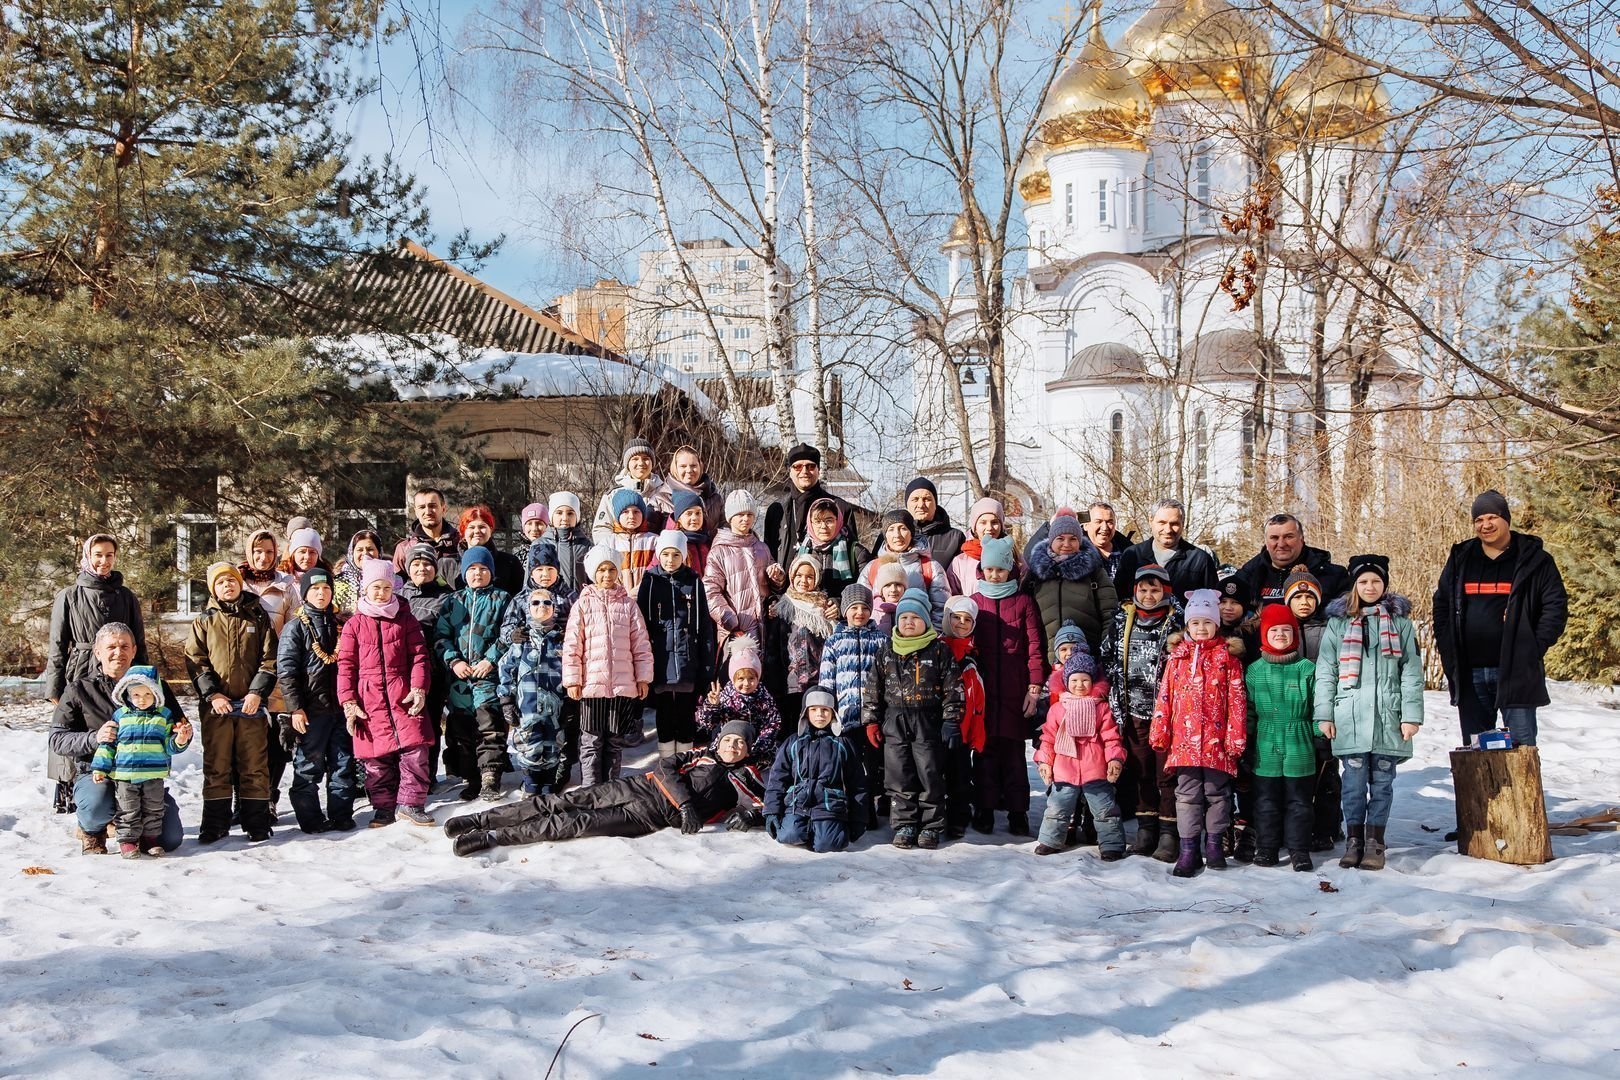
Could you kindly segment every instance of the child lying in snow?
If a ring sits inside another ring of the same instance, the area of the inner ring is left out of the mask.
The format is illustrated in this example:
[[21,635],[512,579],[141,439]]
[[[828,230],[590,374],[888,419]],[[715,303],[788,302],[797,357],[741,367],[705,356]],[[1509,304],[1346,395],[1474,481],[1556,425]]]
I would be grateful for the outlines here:
[[539,795],[480,813],[453,818],[445,824],[446,834],[455,839],[455,854],[466,857],[494,847],[594,836],[640,837],[677,824],[685,835],[696,834],[706,822],[724,819],[729,830],[742,832],[761,824],[763,783],[749,762],[754,730],[744,721],[726,722],[710,749],[690,751],[661,759],[648,774],[579,788],[562,795]]

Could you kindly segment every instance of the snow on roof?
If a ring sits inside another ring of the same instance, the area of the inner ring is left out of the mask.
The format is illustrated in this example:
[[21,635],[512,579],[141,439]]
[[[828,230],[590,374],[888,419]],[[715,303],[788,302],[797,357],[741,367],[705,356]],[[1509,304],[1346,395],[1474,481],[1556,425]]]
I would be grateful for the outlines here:
[[706,418],[720,420],[720,411],[692,377],[665,364],[637,358],[605,358],[586,354],[516,353],[494,348],[464,348],[452,338],[440,335],[414,341],[375,335],[353,335],[320,344],[357,352],[387,376],[403,401],[482,395],[514,394],[524,397],[589,397],[651,395],[672,387],[687,396]]

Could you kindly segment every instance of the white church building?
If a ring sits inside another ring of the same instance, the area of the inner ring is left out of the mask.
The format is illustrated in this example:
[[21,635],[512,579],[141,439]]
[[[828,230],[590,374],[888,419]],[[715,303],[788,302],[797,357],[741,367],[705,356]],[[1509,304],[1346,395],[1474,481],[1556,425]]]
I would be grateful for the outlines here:
[[[1219,0],[1159,0],[1111,47],[1094,6],[1088,38],[1053,84],[1017,174],[1028,267],[1011,270],[1006,329],[1007,450],[1012,492],[1030,517],[1100,497],[1117,503],[1123,522],[1160,495],[1186,501],[1194,533],[1210,540],[1284,504],[1311,521],[1324,451],[1342,471],[1353,411],[1364,417],[1355,433],[1368,450],[1395,436],[1377,408],[1417,396],[1420,384],[1346,279],[1344,252],[1366,249],[1381,188],[1381,129],[1391,106],[1380,81],[1329,50],[1280,58],[1256,17]],[[918,357],[917,465],[938,479],[947,509],[960,516],[969,502],[950,380],[961,386],[981,472],[988,465],[984,381],[973,279],[974,223],[963,213],[944,244],[952,357]],[[1246,213],[1273,218],[1262,281],[1253,280],[1249,231],[1227,227]],[[1325,402],[1326,438],[1317,436],[1312,401]],[[1254,483],[1257,461],[1263,468],[1263,492]]]

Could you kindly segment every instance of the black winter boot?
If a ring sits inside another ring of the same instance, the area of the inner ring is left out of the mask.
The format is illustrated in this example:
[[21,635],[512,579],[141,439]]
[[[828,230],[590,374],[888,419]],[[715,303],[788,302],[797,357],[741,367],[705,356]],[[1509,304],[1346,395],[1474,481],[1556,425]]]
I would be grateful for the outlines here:
[[1293,871],[1308,873],[1314,870],[1313,862],[1309,851],[1294,851],[1289,854]]
[[1030,826],[1029,815],[1025,812],[1008,812],[1008,830],[1011,835],[1021,837],[1028,837],[1032,835]]
[[228,797],[221,799],[210,799],[203,802],[202,815],[197,838],[199,844],[210,844],[224,838],[229,832],[232,808],[232,800]]
[[1175,821],[1160,819],[1157,846],[1151,856],[1158,861],[1169,863],[1176,862],[1178,857],[1178,831]]
[[490,849],[496,846],[493,832],[484,830],[480,830],[462,834],[456,838],[453,846],[454,854],[461,857],[468,857]]
[[981,808],[975,811],[972,818],[972,826],[974,830],[984,834],[991,834],[994,829],[994,811]]
[[1152,855],[1159,844],[1160,823],[1156,816],[1140,816],[1136,818],[1137,830],[1130,849],[1133,854],[1143,856]]
[[1257,839],[1254,827],[1246,823],[1237,825],[1237,834],[1232,855],[1234,861],[1241,863],[1251,863],[1255,861]]
[[1344,869],[1357,868],[1362,864],[1364,855],[1364,847],[1365,827],[1360,825],[1346,825],[1347,836],[1344,853],[1339,862],[1339,866]]
[[272,834],[269,799],[242,799],[240,803],[240,815],[242,828],[250,841],[261,842],[269,840]]
[[1385,826],[1369,826],[1366,830],[1363,855],[1359,867],[1364,870],[1380,870],[1386,867]]
[[447,837],[454,839],[481,829],[481,825],[477,814],[470,814],[449,818],[442,827]]
[[1216,870],[1223,870],[1227,868],[1227,862],[1222,845],[1222,839],[1220,835],[1205,833],[1203,848],[1205,862],[1209,869]]

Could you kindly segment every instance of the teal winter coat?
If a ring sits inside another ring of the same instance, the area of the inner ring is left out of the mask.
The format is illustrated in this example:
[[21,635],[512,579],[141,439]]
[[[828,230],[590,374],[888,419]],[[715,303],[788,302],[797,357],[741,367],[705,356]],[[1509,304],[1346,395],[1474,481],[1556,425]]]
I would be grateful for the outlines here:
[[1412,755],[1413,743],[1401,738],[1400,726],[1405,723],[1422,725],[1424,717],[1424,669],[1410,614],[1410,602],[1397,594],[1386,594],[1383,603],[1392,614],[1401,645],[1401,655],[1385,659],[1378,647],[1378,627],[1368,620],[1359,685],[1349,689],[1340,688],[1340,643],[1349,625],[1345,596],[1332,601],[1327,608],[1329,619],[1316,660],[1315,722],[1332,722],[1337,730],[1332,742],[1332,753],[1338,757],[1372,753],[1404,760]]
[[499,640],[502,619],[511,594],[491,584],[479,589],[463,587],[447,597],[436,621],[433,634],[434,650],[448,681],[448,704],[452,710],[467,711],[494,703],[498,695],[498,677],[495,671],[483,678],[461,679],[454,675],[452,668],[459,660],[474,665],[486,660],[498,666],[504,652]]

